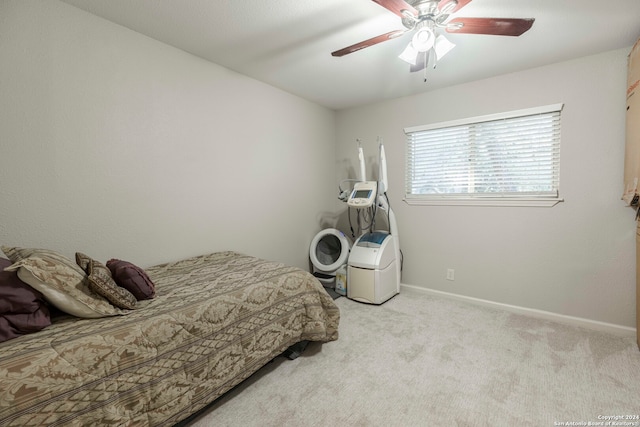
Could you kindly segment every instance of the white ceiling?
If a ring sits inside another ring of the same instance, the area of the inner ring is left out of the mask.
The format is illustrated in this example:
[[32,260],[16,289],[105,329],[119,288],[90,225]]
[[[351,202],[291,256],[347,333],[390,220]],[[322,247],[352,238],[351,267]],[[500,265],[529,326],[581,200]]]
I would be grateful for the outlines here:
[[339,58],[329,55],[333,51],[395,29],[404,29],[399,17],[370,0],[62,0],[70,4],[143,34],[238,72],[333,109],[339,109],[412,94],[624,47],[630,47],[640,35],[640,0],[474,0],[453,16],[520,18],[536,18],[531,30],[519,37],[455,34],[446,36],[458,46],[429,71],[426,84],[423,72],[410,73],[408,65],[397,57],[411,38],[408,34]]

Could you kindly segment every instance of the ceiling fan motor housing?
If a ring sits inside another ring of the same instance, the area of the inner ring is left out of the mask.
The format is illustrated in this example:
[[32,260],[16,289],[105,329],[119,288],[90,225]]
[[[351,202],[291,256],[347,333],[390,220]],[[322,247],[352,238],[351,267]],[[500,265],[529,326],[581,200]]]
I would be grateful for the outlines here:
[[449,12],[457,6],[458,2],[455,0],[449,1],[445,6],[443,10],[439,10],[438,7],[440,0],[410,0],[406,2],[414,7],[418,11],[418,15],[416,17],[410,10],[402,10],[402,23],[407,29],[411,30],[417,28],[417,25],[424,22],[431,22],[430,29],[435,25],[440,27],[449,18]]

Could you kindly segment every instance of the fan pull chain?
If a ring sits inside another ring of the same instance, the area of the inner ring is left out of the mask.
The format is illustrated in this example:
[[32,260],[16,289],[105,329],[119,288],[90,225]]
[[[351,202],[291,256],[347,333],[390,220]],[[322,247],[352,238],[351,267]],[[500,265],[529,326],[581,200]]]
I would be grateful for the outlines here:
[[427,83],[427,74],[429,58],[429,54],[428,52],[424,55],[424,69],[423,67],[424,72],[424,76],[423,83]]
[[427,82],[427,78],[429,59],[431,56],[431,62],[433,63],[433,67],[431,68],[435,69],[437,65],[437,58],[438,60],[436,53],[432,50],[425,55],[424,64],[424,78],[423,82],[425,83]]

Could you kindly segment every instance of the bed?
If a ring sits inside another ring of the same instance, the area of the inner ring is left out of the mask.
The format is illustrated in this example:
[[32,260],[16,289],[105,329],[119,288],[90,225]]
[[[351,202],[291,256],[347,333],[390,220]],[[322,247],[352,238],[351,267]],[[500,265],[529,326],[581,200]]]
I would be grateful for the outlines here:
[[292,345],[302,341],[328,342],[338,339],[339,310],[322,286],[311,274],[300,269],[234,252],[218,252],[144,269],[155,286],[155,298],[141,302],[139,307],[110,316],[93,319],[64,315],[53,319],[52,324],[40,331],[0,343],[0,426],[39,426],[48,425],[71,426],[103,425],[118,426],[171,426],[195,413],[241,382]]

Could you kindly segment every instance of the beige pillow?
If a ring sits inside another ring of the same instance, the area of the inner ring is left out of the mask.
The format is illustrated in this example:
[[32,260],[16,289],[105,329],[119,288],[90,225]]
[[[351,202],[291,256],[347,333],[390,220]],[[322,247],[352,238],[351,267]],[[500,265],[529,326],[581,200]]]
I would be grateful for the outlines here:
[[1,249],[13,263],[23,260],[35,255],[45,255],[50,258],[68,266],[80,274],[84,274],[84,270],[74,263],[67,257],[53,250],[36,248],[26,248],[2,246]]
[[103,264],[77,251],[76,256],[76,263],[88,274],[89,282],[89,286],[93,291],[107,299],[110,303],[117,307],[125,309],[134,309],[136,305],[137,301],[136,297],[126,289],[118,286],[112,277],[110,270]]
[[[59,309],[74,316],[86,318],[96,318],[117,315],[126,313],[111,305],[104,297],[97,294],[90,289],[88,277],[77,265],[67,258],[53,251],[41,250],[28,250],[28,256],[24,251],[19,253],[23,258],[4,270],[9,271],[17,271],[18,276],[21,280],[42,293],[48,301]],[[3,248],[3,250],[10,258],[18,252]]]

